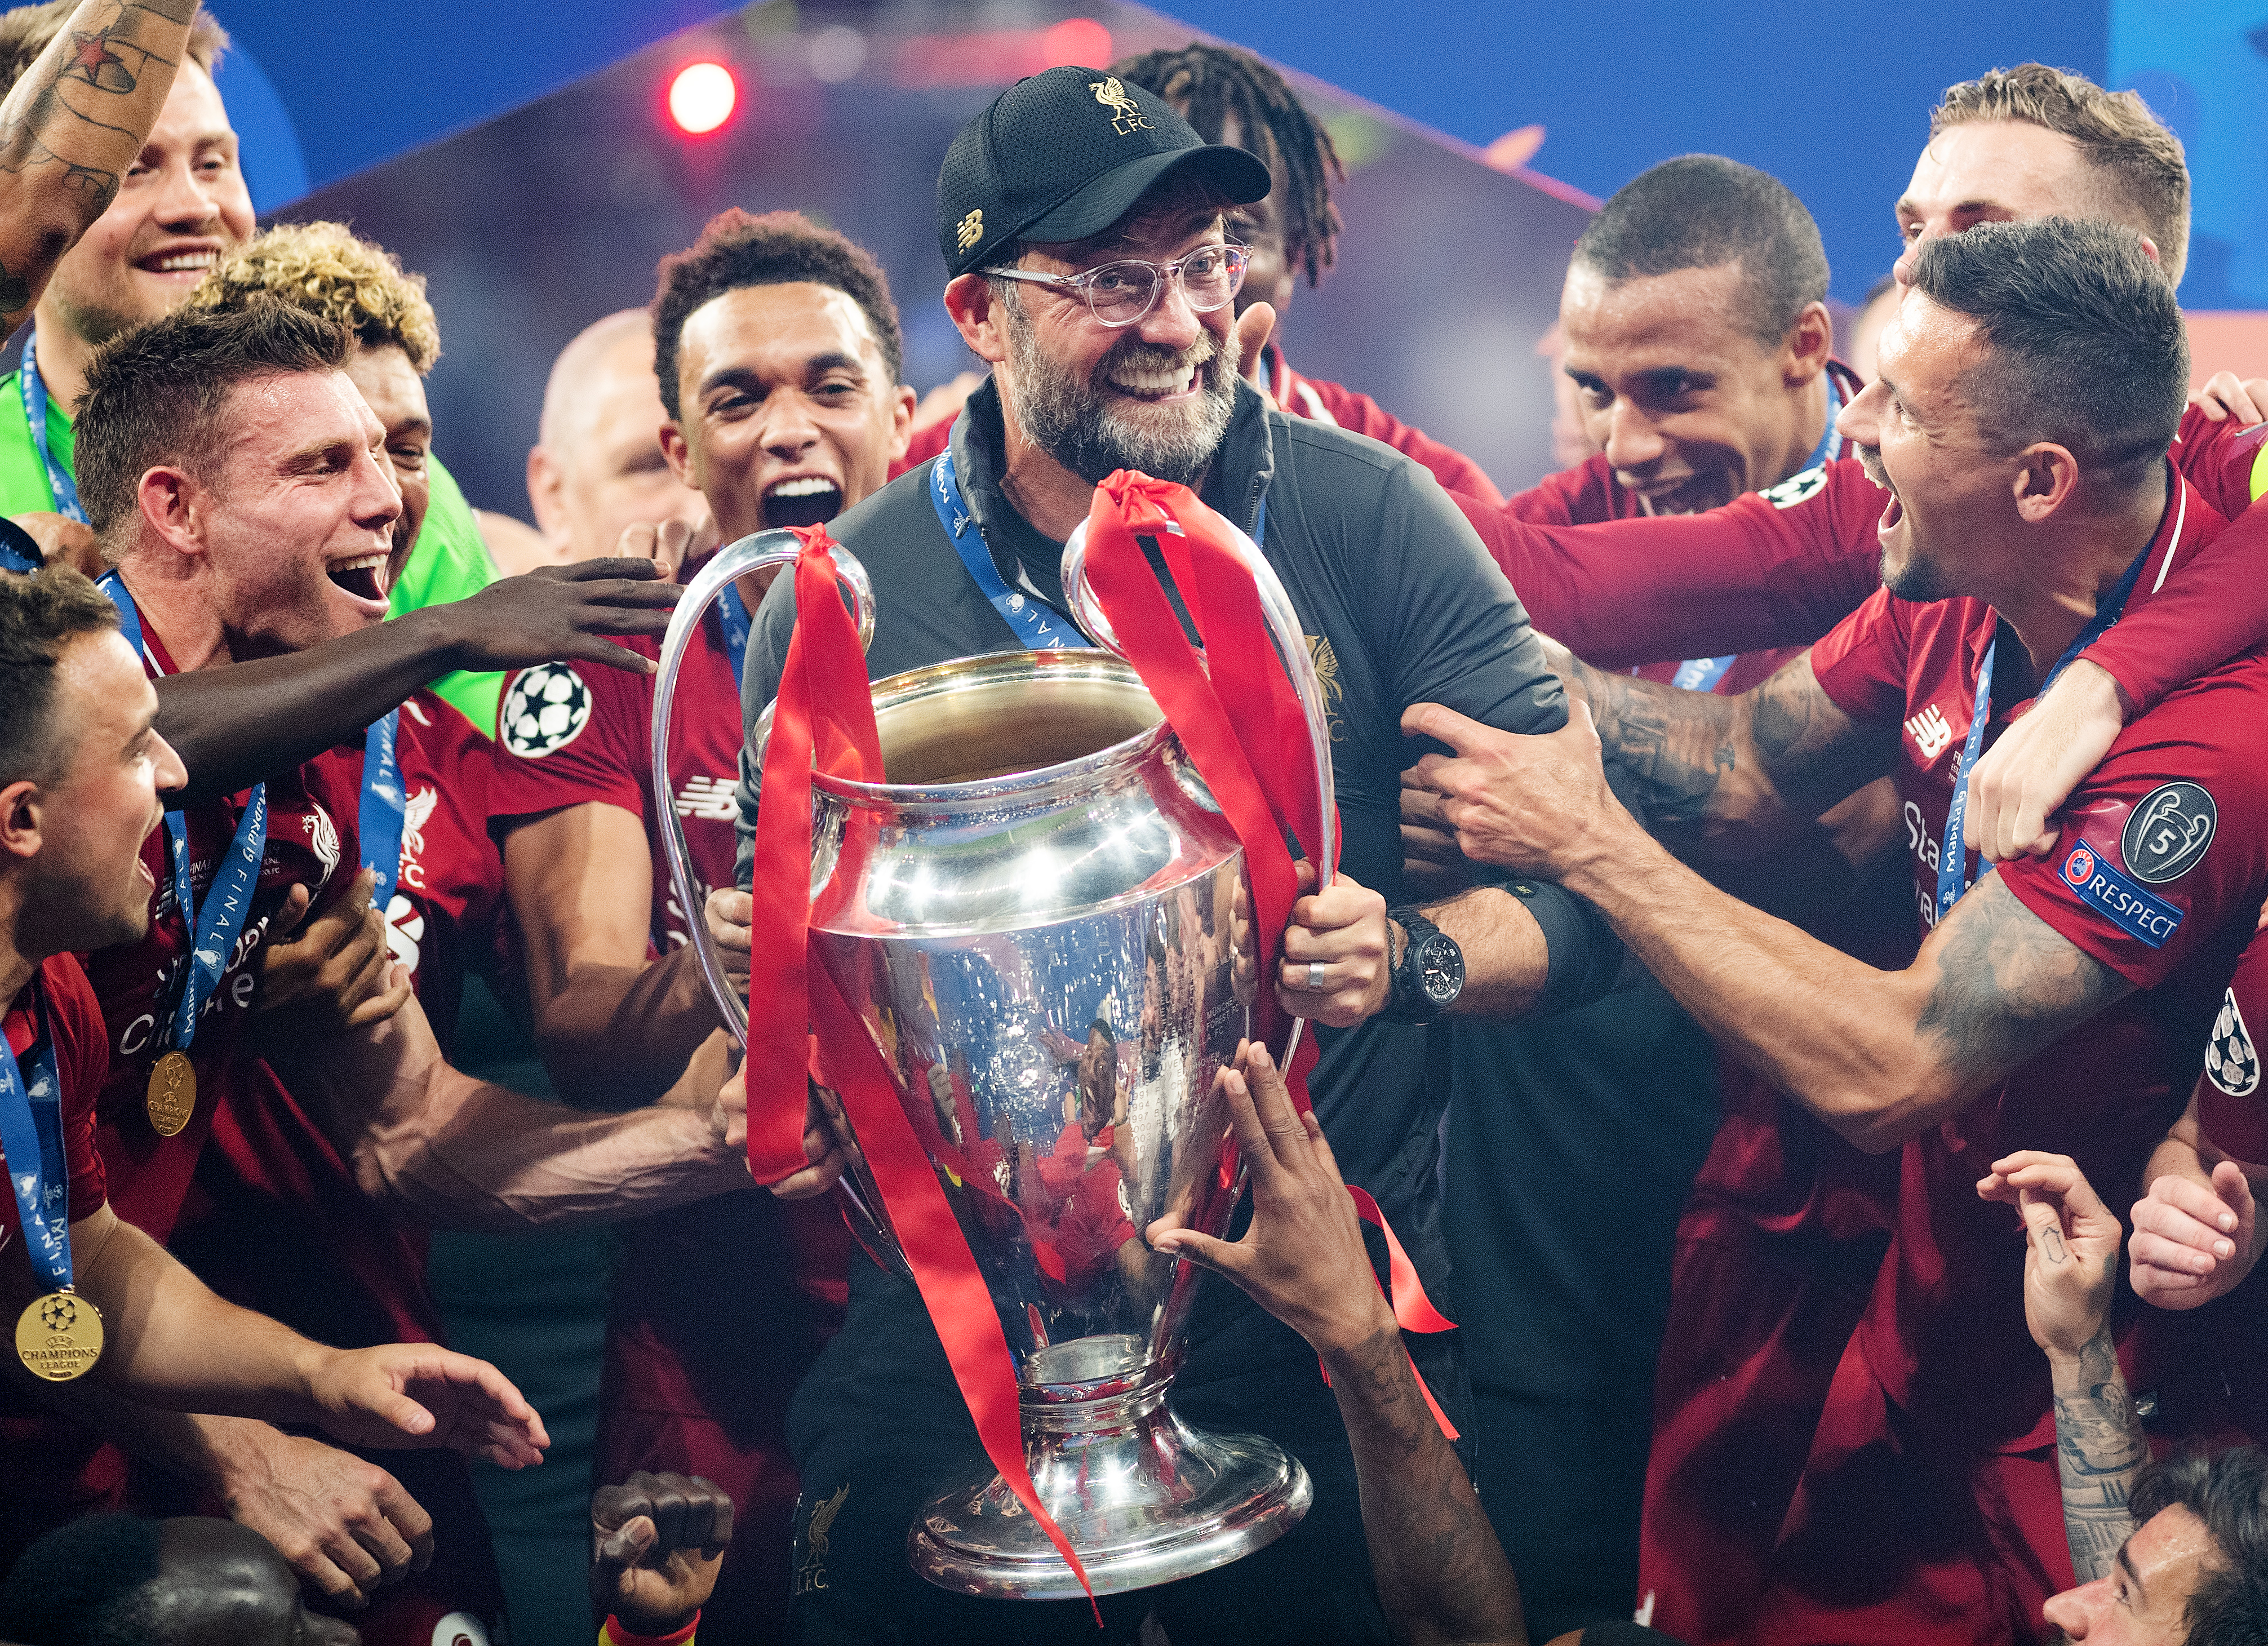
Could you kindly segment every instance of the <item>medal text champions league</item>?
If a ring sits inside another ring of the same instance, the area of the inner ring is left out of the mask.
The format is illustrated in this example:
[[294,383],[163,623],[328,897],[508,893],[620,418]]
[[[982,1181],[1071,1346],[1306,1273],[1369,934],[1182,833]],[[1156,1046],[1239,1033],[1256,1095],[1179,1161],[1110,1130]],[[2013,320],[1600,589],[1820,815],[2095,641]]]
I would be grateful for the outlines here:
[[24,1366],[35,1377],[52,1382],[71,1381],[92,1368],[103,1350],[101,1317],[93,1303],[73,1292],[69,1222],[69,1174],[61,1118],[61,1090],[52,1027],[43,1023],[36,980],[32,999],[34,1022],[40,1023],[28,1085],[11,1046],[0,1035],[0,1148],[5,1151],[8,1177],[15,1194],[28,1260],[38,1281],[48,1288],[23,1310],[16,1326],[16,1349]]
[[196,1082],[193,1063],[184,1052],[176,1050],[165,1052],[152,1068],[147,1088],[146,1108],[152,1129],[164,1137],[174,1137],[185,1127],[195,1107]]

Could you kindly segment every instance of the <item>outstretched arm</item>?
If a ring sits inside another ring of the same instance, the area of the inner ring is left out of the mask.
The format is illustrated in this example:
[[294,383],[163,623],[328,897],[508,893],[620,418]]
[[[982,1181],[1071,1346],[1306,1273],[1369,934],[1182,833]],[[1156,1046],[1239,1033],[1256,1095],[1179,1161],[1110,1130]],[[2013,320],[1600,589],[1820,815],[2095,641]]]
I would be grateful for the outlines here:
[[1606,788],[1598,739],[1582,713],[1563,732],[1524,738],[1494,732],[1433,705],[1420,705],[1405,724],[1455,747],[1457,758],[1427,756],[1418,771],[1446,799],[1444,812],[1466,857],[1552,878],[1598,907],[1634,952],[1689,1011],[1771,1080],[1863,1149],[1886,1150],[1950,1115],[2054,1039],[2129,993],[2133,985],[2068,941],[2019,902],[1996,875],[1977,884],[1934,930],[1911,968],[1883,973],[1712,887],[1645,832]]
[[78,1290],[103,1316],[106,1346],[91,1375],[121,1395],[159,1407],[319,1425],[348,1444],[404,1447],[448,1446],[514,1468],[539,1461],[549,1439],[535,1412],[493,1366],[430,1344],[393,1344],[357,1350],[332,1349],[310,1342],[276,1321],[220,1299],[145,1233],[119,1219],[107,1204],[71,1226]]
[[464,601],[426,609],[298,653],[167,676],[158,682],[158,732],[179,751],[190,776],[187,787],[166,797],[175,807],[235,792],[360,736],[364,729],[431,680],[458,669],[497,670],[566,659],[650,673],[650,661],[606,637],[661,634],[681,591],[646,561],[615,558],[549,568],[498,581]]
[[1516,1581],[1462,1465],[1423,1399],[1393,1314],[1371,1269],[1355,1210],[1317,1121],[1295,1111],[1282,1078],[1264,1048],[1253,1042],[1241,1049],[1238,1067],[1219,1075],[1233,1128],[1251,1175],[1254,1212],[1246,1236],[1232,1244],[1160,1220],[1146,1233],[1155,1251],[1188,1258],[1226,1278],[1307,1340],[1326,1367],[1353,1450],[1366,1536],[1383,1608],[1398,1642],[1526,1642]]
[[2028,1328],[2050,1361],[2067,1540],[2077,1580],[2083,1584],[2109,1573],[2133,1526],[2127,1505],[2135,1479],[2150,1458],[2148,1444],[2125,1386],[2107,1322],[2120,1246],[2120,1226],[2069,1156],[2021,1150],[1994,1163],[1992,1173],[1977,1185],[1980,1197],[2014,1206],[2025,1223],[2024,1298]]
[[107,209],[158,118],[186,49],[195,0],[85,0],[0,104],[0,329],[11,330],[28,319],[59,261]]
[[317,1118],[353,1170],[364,1193],[394,1202],[435,1226],[504,1231],[570,1222],[619,1220],[747,1186],[744,1103],[727,1098],[725,1038],[716,1030],[661,1104],[622,1114],[587,1115],[468,1077],[446,1064],[415,1000],[391,1017],[335,1039],[301,1043],[267,1053],[282,1081]]

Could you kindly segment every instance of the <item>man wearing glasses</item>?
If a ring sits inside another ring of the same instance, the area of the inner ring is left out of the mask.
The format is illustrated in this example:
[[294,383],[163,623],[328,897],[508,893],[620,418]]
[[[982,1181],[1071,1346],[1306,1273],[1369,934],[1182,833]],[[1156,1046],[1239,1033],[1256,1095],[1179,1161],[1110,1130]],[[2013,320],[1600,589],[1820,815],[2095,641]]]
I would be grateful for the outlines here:
[[[1239,376],[1240,356],[1274,321],[1263,304],[1233,317],[1247,255],[1223,234],[1223,210],[1265,197],[1268,169],[1245,150],[1206,144],[1160,100],[1098,70],[1063,67],[1019,83],[962,129],[946,159],[939,187],[939,240],[951,276],[945,303],[962,336],[994,369],[955,423],[947,449],[843,515],[831,528],[871,572],[879,602],[868,668],[874,678],[975,653],[1085,641],[1066,611],[1059,578],[1063,541],[1088,513],[1096,483],[1121,467],[1187,484],[1259,543],[1296,608],[1326,685],[1344,840],[1341,879],[1286,933],[1279,989],[1288,1008],[1325,1027],[1311,1092],[1347,1177],[1375,1192],[1438,1289],[1433,1195],[1436,1128],[1447,1092],[1419,1025],[1440,1013],[1404,966],[1419,912],[1387,907],[1403,890],[1397,775],[1418,753],[1398,729],[1403,705],[1446,691],[1491,726],[1542,728],[1564,724],[1565,701],[1517,599],[1449,497],[1421,467],[1386,446],[1269,408]],[[1094,1639],[1085,1604],[982,1601],[931,1588],[907,1566],[905,1533],[924,1498],[982,1452],[919,1296],[868,1260],[854,1258],[849,1319],[799,1392],[789,1428],[802,1480],[792,1638],[835,1642]],[[1351,1452],[1311,1351],[1231,1288],[1201,1288],[1175,1406],[1201,1426],[1269,1435],[1299,1456],[1316,1482],[1308,1518],[1278,1544],[1204,1576],[1101,1601],[1115,1639],[1329,1642],[1389,1638],[1365,1551]],[[1447,1011],[1517,1012],[1587,998],[1612,981],[1620,956],[1588,908],[1549,883],[1521,880],[1424,912],[1462,947],[1467,978]],[[743,695],[750,723],[776,692],[792,624],[792,579],[780,579],[756,617]],[[760,776],[742,754],[743,882]],[[1453,1355],[1426,1365],[1451,1411],[1460,1404]]]

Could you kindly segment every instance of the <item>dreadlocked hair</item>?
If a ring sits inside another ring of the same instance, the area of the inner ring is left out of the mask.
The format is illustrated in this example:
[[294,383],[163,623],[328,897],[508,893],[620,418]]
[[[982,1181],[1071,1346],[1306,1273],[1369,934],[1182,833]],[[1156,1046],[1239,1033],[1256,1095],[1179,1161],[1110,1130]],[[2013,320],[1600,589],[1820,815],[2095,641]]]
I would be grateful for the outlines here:
[[1333,181],[1344,181],[1345,171],[1328,132],[1307,110],[1281,76],[1263,60],[1243,50],[1195,42],[1178,51],[1152,51],[1124,60],[1111,70],[1122,81],[1140,85],[1179,110],[1206,143],[1220,143],[1230,119],[1234,118],[1241,145],[1254,153],[1285,180],[1284,197],[1279,202],[1287,243],[1312,288],[1319,284],[1322,270],[1332,265],[1341,219],[1329,195]]

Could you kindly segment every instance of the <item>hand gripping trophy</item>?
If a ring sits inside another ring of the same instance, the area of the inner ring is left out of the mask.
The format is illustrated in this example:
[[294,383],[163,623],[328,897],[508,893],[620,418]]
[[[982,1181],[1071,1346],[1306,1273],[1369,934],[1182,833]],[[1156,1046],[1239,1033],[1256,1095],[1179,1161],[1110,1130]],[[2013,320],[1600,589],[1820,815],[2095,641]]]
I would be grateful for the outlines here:
[[[1140,1232],[1159,1217],[1216,1236],[1226,1231],[1243,1177],[1216,1081],[1243,1038],[1277,1030],[1287,1067],[1300,1032],[1263,986],[1292,899],[1291,833],[1329,882],[1336,823],[1322,693],[1291,602],[1255,545],[1185,490],[1121,472],[1099,488],[1094,513],[1066,546],[1063,579],[1074,615],[1100,647],[974,655],[868,684],[860,649],[872,638],[873,594],[863,569],[821,531],[760,533],[725,548],[694,579],[664,641],[653,722],[655,771],[666,774],[670,708],[681,658],[702,616],[733,578],[770,565],[795,566],[799,624],[779,696],[754,733],[764,772],[755,952],[786,967],[749,1017],[699,920],[693,936],[725,1022],[748,1044],[752,1165],[768,1181],[802,1163],[807,991],[820,1084],[849,1120],[843,1210],[872,1256],[920,1287],[998,1470],[934,1496],[908,1539],[915,1568],[945,1588],[989,1597],[1049,1598],[1143,1588],[1219,1566],[1277,1539],[1305,1514],[1312,1490],[1302,1465],[1266,1439],[1194,1430],[1167,1406],[1198,1270],[1150,1250]],[[808,911],[786,893],[784,932],[765,927],[766,867],[799,889],[807,849]],[[1207,646],[1191,647],[1142,545],[1168,567]],[[702,905],[673,814],[665,844],[681,907]],[[757,1137],[767,1126],[795,1148],[767,1171]]]

